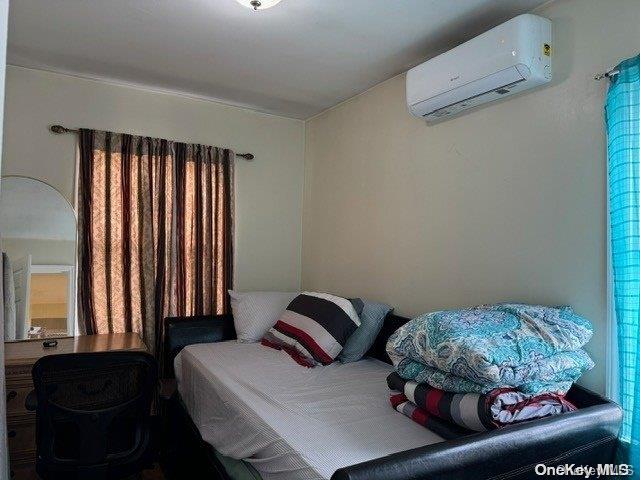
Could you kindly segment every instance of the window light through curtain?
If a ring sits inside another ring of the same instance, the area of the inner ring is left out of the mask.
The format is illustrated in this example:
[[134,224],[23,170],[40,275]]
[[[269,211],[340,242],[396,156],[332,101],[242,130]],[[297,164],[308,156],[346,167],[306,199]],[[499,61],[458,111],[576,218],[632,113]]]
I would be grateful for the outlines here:
[[80,129],[79,215],[79,314],[86,333],[139,332],[149,349],[161,356],[163,345],[163,318],[171,316],[211,315],[229,312],[228,289],[232,287],[233,249],[233,151],[216,147],[117,133]]
[[619,73],[612,78],[606,102],[607,137],[611,250],[611,263],[613,278],[613,300],[617,327],[619,400],[624,410],[624,418],[621,437],[624,442],[629,442],[629,462],[640,467],[640,355],[639,347],[640,339],[640,56],[623,61],[617,68]]

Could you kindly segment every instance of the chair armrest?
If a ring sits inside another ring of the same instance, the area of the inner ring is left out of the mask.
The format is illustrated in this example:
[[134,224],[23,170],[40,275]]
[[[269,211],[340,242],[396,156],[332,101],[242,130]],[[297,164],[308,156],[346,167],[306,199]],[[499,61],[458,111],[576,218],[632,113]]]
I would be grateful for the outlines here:
[[612,463],[622,416],[619,407],[610,401],[574,412],[532,421],[484,433],[473,434],[468,436],[402,452],[337,470],[331,480],[383,480],[392,478],[396,480],[479,480],[493,478],[525,479],[536,478],[535,466],[540,463],[547,465],[570,464],[595,466],[600,463]]
[[173,365],[173,361],[175,357],[184,347],[192,344],[205,343],[212,343],[235,339],[236,337],[233,322],[233,318],[231,314],[217,315],[182,317],[169,317],[164,320],[165,345],[164,356],[164,366],[165,378],[174,378]]
[[26,410],[31,412],[36,411],[37,407],[37,396],[35,390],[31,390],[25,399],[25,406]]

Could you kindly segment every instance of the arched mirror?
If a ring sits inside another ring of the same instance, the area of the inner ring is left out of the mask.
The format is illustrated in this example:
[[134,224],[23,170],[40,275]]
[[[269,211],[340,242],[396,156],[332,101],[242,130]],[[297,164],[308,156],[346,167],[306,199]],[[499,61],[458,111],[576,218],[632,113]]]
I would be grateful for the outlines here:
[[41,181],[24,177],[8,176],[2,178],[0,194],[0,235],[2,239],[2,247],[5,336],[5,341],[67,336],[75,334],[75,301],[76,217],[73,207],[56,189]]

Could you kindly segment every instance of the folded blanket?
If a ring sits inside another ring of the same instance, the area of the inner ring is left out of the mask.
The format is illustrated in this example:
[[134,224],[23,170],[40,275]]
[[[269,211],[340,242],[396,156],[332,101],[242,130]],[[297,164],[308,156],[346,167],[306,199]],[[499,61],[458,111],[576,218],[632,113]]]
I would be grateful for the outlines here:
[[[592,326],[587,320],[577,315],[568,307],[548,307],[517,304],[500,304],[460,310],[436,312],[419,316],[398,329],[390,338],[387,344],[387,351],[397,370],[412,373],[400,373],[403,378],[421,381],[417,376],[418,364],[455,377],[446,383],[456,383],[457,378],[464,379],[481,386],[480,391],[485,392],[498,387],[519,387],[528,383],[530,393],[538,393],[551,386],[551,391],[562,392],[585,371],[593,367],[593,363],[586,353],[579,349],[592,337]],[[457,391],[478,391],[450,387],[445,389]]]
[[486,393],[499,388],[509,388],[516,389],[526,394],[537,395],[544,393],[555,393],[559,395],[565,395],[577,379],[586,371],[594,367],[594,363],[584,350],[579,350],[572,352],[562,352],[541,360],[517,367],[504,367],[510,371],[504,373],[502,382],[492,382],[486,379],[480,379],[472,380],[428,366],[423,363],[405,358],[396,365],[396,370],[401,378],[419,383],[426,383],[434,387],[448,392],[463,393]]
[[573,411],[577,408],[561,395],[547,394],[532,396],[510,389],[498,389],[484,395],[475,393],[457,394],[449,393],[425,384],[421,384],[403,379],[394,371],[387,378],[387,383],[391,391],[390,400],[393,408],[420,424],[428,428],[431,415],[440,418],[467,429],[475,431],[484,431],[519,422]]

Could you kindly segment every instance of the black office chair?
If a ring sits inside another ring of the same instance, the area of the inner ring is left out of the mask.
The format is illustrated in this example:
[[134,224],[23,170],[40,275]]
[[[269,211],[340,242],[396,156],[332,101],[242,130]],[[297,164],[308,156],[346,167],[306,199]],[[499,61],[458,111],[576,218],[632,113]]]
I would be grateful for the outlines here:
[[35,363],[32,373],[35,390],[27,399],[27,408],[36,412],[37,473],[45,480],[109,480],[122,479],[137,474],[156,460],[156,444],[150,407],[157,387],[157,361],[145,352],[113,352],[68,354],[45,356]]

